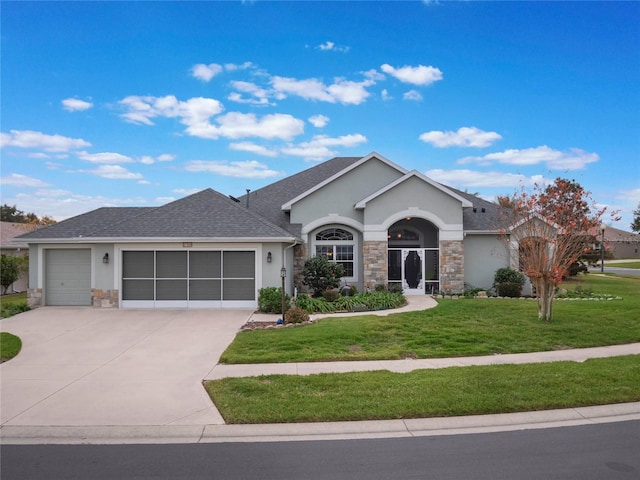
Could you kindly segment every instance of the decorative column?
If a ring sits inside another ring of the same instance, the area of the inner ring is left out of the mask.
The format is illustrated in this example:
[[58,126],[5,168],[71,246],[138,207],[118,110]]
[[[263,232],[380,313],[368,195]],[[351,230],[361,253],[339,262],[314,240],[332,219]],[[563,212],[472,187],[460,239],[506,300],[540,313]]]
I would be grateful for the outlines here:
[[28,288],[27,293],[27,305],[32,309],[37,308],[42,306],[42,288]]
[[443,292],[460,293],[464,292],[464,250],[463,241],[455,240],[442,240],[440,243],[440,287]]

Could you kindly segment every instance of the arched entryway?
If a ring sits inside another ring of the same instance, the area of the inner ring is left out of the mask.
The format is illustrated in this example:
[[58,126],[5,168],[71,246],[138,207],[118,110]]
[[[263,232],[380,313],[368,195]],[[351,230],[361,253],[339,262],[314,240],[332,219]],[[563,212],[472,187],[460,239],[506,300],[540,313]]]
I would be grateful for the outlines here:
[[402,288],[405,295],[423,295],[427,293],[435,293],[440,290],[439,279],[439,230],[432,222],[418,218],[408,217],[395,223],[389,228],[387,236],[388,246],[388,281],[391,288]]

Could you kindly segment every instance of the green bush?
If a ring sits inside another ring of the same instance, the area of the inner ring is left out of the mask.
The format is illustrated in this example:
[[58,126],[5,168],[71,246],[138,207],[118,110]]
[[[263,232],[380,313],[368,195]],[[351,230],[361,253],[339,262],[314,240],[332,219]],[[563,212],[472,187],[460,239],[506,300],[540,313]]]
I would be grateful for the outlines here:
[[507,297],[520,297],[526,278],[520,271],[505,267],[497,270],[494,277],[494,288],[498,296]]
[[2,305],[1,310],[1,318],[7,318],[20,313],[25,312],[30,310],[30,308],[25,301],[20,303],[17,303]]
[[[259,310],[264,313],[282,313],[282,287],[266,287],[259,290],[258,307]],[[290,299],[289,295],[285,293],[285,312],[290,304]]]
[[329,261],[326,256],[318,255],[306,261],[303,270],[303,278],[302,283],[310,287],[313,291],[313,297],[320,297],[325,290],[339,287],[341,279],[345,273],[342,265],[335,263]]
[[335,302],[339,297],[340,299],[340,292],[337,290],[328,289],[330,290],[325,290],[322,295],[323,298],[328,302]]
[[329,302],[323,298],[312,298],[305,294],[298,295],[295,302],[295,307],[302,308],[311,313],[331,313],[337,311],[353,311],[359,307],[370,311],[397,308],[406,304],[406,298],[400,293],[396,293],[384,291],[377,291],[373,292],[361,293],[352,297],[344,296],[340,296],[335,302]]
[[340,294],[343,296],[354,296],[358,294],[358,290],[357,289],[354,285],[344,285],[340,290]]
[[299,294],[295,301],[295,306],[303,309],[309,312],[316,313],[330,313],[336,310],[335,304],[327,302],[324,298],[313,298],[306,294]]
[[509,282],[502,282],[497,285],[497,292],[498,296],[505,297],[520,297],[522,290],[522,285],[517,283]]
[[295,307],[288,310],[285,315],[284,324],[297,324],[309,321],[309,314],[306,310],[296,307]]

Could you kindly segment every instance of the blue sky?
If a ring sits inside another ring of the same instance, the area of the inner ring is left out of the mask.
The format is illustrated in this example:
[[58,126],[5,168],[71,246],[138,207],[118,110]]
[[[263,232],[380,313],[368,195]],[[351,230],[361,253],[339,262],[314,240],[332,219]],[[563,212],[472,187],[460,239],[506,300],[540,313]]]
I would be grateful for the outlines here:
[[564,176],[582,184],[599,204],[621,210],[622,220],[614,226],[627,230],[640,199],[640,3],[636,2],[230,2],[2,2],[1,7],[1,202],[59,220],[103,206],[152,206],[210,187],[225,194],[241,195],[335,156],[362,156],[375,151],[409,170],[415,169],[438,181],[491,199],[537,182]]

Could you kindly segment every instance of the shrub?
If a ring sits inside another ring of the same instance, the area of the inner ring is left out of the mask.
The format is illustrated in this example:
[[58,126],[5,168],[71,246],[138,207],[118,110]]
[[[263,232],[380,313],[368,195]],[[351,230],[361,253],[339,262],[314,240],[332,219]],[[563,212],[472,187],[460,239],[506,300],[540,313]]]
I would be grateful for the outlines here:
[[339,264],[330,262],[324,255],[318,255],[306,261],[303,270],[303,284],[309,286],[313,291],[313,297],[320,297],[325,290],[336,288],[340,285],[340,280],[344,274],[344,268]]
[[297,307],[293,307],[286,312],[284,322],[286,324],[297,324],[309,321],[309,314],[306,310]]
[[30,308],[25,301],[20,303],[10,304],[6,305],[2,305],[2,308],[0,309],[2,318],[7,318],[20,313],[25,312],[30,310]]
[[497,292],[498,296],[507,297],[520,297],[522,290],[522,285],[517,283],[509,282],[502,282],[497,285]]
[[342,296],[334,302],[334,306],[335,306],[337,310],[353,312],[357,307],[364,307],[359,301],[358,296]]
[[576,276],[580,273],[588,273],[588,266],[583,263],[579,261],[572,264],[571,264],[567,273],[567,276],[571,277],[572,276]]
[[340,290],[340,294],[343,296],[354,296],[358,294],[358,290],[357,289],[354,285],[344,285]]
[[303,309],[309,312],[330,313],[336,310],[335,304],[327,302],[324,298],[313,298],[308,295],[304,294],[299,294],[295,301],[295,306]]
[[[282,313],[282,287],[266,287],[259,290],[258,307],[259,310],[264,313]],[[290,299],[289,295],[285,293],[285,312],[290,304]]]
[[494,277],[494,287],[498,296],[509,297],[520,297],[525,281],[525,276],[520,272],[510,268],[505,267],[497,270]]
[[328,302],[335,302],[340,296],[340,292],[336,290],[334,290],[328,289],[330,290],[325,290],[322,295],[324,299]]

